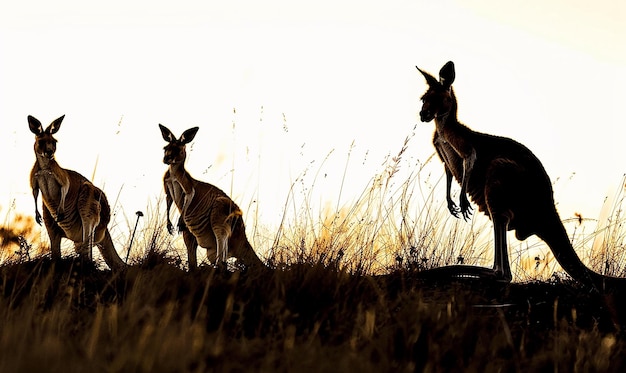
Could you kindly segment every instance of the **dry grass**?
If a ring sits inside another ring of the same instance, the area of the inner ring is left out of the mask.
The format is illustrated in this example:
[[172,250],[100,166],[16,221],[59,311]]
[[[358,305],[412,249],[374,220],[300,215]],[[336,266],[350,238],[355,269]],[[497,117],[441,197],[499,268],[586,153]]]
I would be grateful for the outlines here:
[[[179,243],[167,234],[159,202],[147,212],[134,239],[127,271],[112,275],[100,263],[84,264],[70,256],[55,264],[37,250],[37,242],[23,221],[5,223],[0,283],[0,371],[105,371],[109,372],[298,371],[620,371],[624,368],[626,305],[622,294],[601,295],[589,292],[562,276],[554,276],[555,260],[543,254],[535,258],[522,254],[539,243],[532,241],[511,248],[517,284],[504,285],[485,282],[429,282],[413,278],[414,271],[454,263],[489,265],[491,250],[491,225],[485,217],[475,217],[470,224],[450,217],[444,202],[440,181],[422,173],[424,165],[432,161],[407,163],[404,158],[410,140],[408,136],[398,153],[386,160],[384,170],[373,178],[353,204],[328,206],[314,214],[311,187],[296,194],[297,180],[285,203],[284,220],[275,233],[271,247],[259,249],[268,267],[230,272],[204,264],[197,272],[187,273]],[[623,275],[623,215],[620,194],[608,219],[590,234],[574,229],[574,244],[581,252],[595,247],[587,261],[597,271],[606,262],[615,263],[607,272]],[[124,228],[114,226],[112,231],[133,231],[137,216],[129,215]],[[130,239],[119,239],[122,258],[126,256]],[[400,168],[415,170],[398,180]]]
[[277,263],[279,268],[260,268],[239,272],[220,271],[208,266],[193,274],[182,270],[166,252],[146,249],[146,255],[125,272],[117,275],[68,258],[56,264],[45,258],[1,266],[0,318],[3,324],[0,335],[0,371],[208,371],[404,371],[408,370],[531,371],[547,369],[616,371],[623,367],[625,342],[600,296],[587,293],[570,282],[516,284],[505,286],[488,283],[431,283],[414,280],[406,269],[379,276],[352,275],[318,262]]
[[[317,173],[311,185],[302,187],[300,177],[293,183],[283,211],[283,220],[278,229],[268,255],[270,261],[289,263],[296,261],[319,261],[354,274],[383,274],[397,269],[417,270],[458,263],[486,265],[492,256],[489,240],[491,234],[488,218],[480,216],[468,223],[451,216],[442,201],[444,196],[440,191],[441,178],[434,179],[429,175],[423,179],[424,168],[433,161],[433,156],[424,162],[404,160],[412,135],[406,138],[398,152],[383,162],[383,170],[374,176],[354,201],[344,206],[328,204],[318,211],[311,202]],[[412,171],[398,180],[399,171],[404,168]],[[343,179],[349,178],[347,161]],[[339,200],[343,191],[343,183],[339,191]]]

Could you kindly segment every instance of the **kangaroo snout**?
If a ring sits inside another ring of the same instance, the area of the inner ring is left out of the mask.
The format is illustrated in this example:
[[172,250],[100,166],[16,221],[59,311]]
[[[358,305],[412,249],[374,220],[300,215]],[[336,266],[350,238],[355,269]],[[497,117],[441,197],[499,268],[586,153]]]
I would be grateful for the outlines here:
[[431,110],[421,110],[420,113],[420,120],[423,122],[429,122],[434,119],[434,115],[429,111]]
[[167,165],[170,165],[176,163],[178,156],[179,152],[173,151],[169,145],[165,148],[165,149],[163,157],[163,163]]

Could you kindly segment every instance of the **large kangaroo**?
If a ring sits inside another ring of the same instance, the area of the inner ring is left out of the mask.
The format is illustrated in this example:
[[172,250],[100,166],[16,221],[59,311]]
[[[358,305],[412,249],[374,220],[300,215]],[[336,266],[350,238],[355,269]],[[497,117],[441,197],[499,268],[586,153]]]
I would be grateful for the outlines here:
[[93,246],[97,245],[107,265],[113,270],[122,269],[126,265],[119,256],[115,249],[107,226],[110,220],[110,208],[104,193],[83,176],[74,171],[61,168],[55,160],[56,145],[57,141],[53,136],[59,129],[64,116],[55,120],[44,130],[41,122],[32,116],[28,116],[29,129],[36,135],[34,147],[36,159],[30,175],[30,182],[35,203],[35,216],[37,223],[41,225],[42,217],[39,211],[37,203],[39,191],[42,195],[43,220],[49,235],[52,255],[53,259],[61,259],[60,243],[62,238],[67,238],[75,242],[75,249],[82,257],[91,260],[91,250]]
[[[515,230],[517,239],[524,240],[534,234],[547,243],[559,263],[567,273],[576,280],[600,290],[610,287],[626,285],[626,279],[601,275],[587,268],[578,257],[570,242],[569,238],[555,207],[551,182],[540,161],[527,147],[511,139],[475,132],[457,120],[457,101],[452,87],[455,77],[454,63],[448,62],[440,69],[439,80],[418,68],[428,84],[428,89],[422,97],[421,122],[435,121],[436,129],[433,142],[439,156],[444,164],[446,176],[446,198],[450,212],[457,217],[469,218],[472,211],[466,194],[493,221],[495,252],[493,270],[479,269],[466,266],[441,267],[440,274],[489,276],[508,283],[512,278],[508,256],[506,234],[507,230]],[[459,208],[450,198],[450,187],[452,176],[461,184]]]
[[199,128],[195,127],[187,130],[177,139],[169,129],[159,123],[163,139],[169,143],[164,148],[164,155],[163,162],[169,166],[163,179],[166,196],[167,220],[167,230],[173,235],[173,226],[170,219],[170,209],[173,201],[178,208],[180,213],[178,228],[182,233],[188,253],[189,270],[197,269],[197,245],[206,248],[209,260],[214,264],[225,263],[230,256],[235,257],[247,266],[259,266],[263,263],[257,256],[246,237],[242,212],[232,199],[220,189],[210,184],[196,180],[185,170],[184,165],[186,158],[186,145],[193,140]]

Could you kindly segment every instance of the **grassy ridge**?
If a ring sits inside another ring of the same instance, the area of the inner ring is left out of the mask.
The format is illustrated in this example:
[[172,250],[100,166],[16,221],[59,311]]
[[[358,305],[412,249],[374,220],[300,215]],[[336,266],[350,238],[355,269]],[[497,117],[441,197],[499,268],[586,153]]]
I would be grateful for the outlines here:
[[[446,283],[418,280],[413,275],[420,270],[456,263],[489,265],[492,252],[490,223],[479,213],[469,224],[449,216],[439,182],[422,173],[424,164],[408,164],[409,176],[396,180],[410,137],[406,137],[399,152],[385,161],[383,171],[372,179],[355,202],[315,213],[312,186],[296,192],[295,187],[304,181],[294,181],[278,231],[272,232],[269,245],[256,245],[269,267],[230,272],[205,265],[192,274],[184,270],[184,260],[164,229],[162,210],[150,211],[130,256],[133,265],[118,275],[70,257],[54,263],[40,253],[48,252],[44,243],[38,245],[31,218],[9,219],[0,232],[0,352],[0,372],[60,371],[199,372],[208,371],[456,371],[622,371],[626,364],[626,340],[622,331],[626,323],[626,297],[621,294],[602,296],[558,276],[552,276],[556,261],[549,255],[528,255],[531,240],[510,248],[517,282],[509,285],[471,281]],[[606,222],[599,222],[594,232],[574,231],[574,247],[593,256],[583,259],[600,272],[624,276],[624,235],[623,194],[619,194]]]
[[153,251],[126,272],[116,275],[69,258],[55,264],[45,258],[4,265],[0,268],[1,278],[0,316],[2,321],[0,337],[0,371],[8,371],[241,371],[412,371],[416,370],[525,371],[544,369],[617,371],[626,366],[626,341],[613,322],[612,309],[605,299],[565,281],[502,285],[490,283],[435,283],[414,280],[408,271],[397,271],[381,276],[352,275],[318,262],[305,261],[267,268],[231,272],[207,267],[192,274],[182,270],[166,255]]

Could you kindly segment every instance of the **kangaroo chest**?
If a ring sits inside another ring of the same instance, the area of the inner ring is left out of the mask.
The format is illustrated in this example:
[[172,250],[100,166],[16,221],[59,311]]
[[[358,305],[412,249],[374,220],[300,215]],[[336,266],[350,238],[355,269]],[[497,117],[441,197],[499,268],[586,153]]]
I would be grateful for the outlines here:
[[215,235],[212,228],[211,221],[211,211],[210,204],[204,205],[197,201],[203,201],[206,203],[207,199],[194,194],[190,205],[184,213],[183,208],[185,201],[186,194],[182,185],[177,179],[170,176],[166,181],[166,185],[173,200],[176,205],[187,228],[195,237],[199,246],[209,249],[216,249]]
[[453,144],[447,140],[443,129],[438,129],[433,138],[433,143],[440,157],[460,185],[462,183],[464,176],[469,178],[466,191],[472,201],[477,204],[480,211],[484,211],[486,207],[484,200],[484,187],[485,169],[482,157],[475,162],[472,171],[467,175],[465,174],[463,153],[469,154],[471,148],[467,142],[453,137],[454,140],[458,140]]
[[70,188],[68,194],[65,199],[63,211],[59,211],[60,207],[61,191],[61,185],[56,179],[52,170],[48,168],[43,169],[36,167],[32,173],[32,178],[31,182],[35,183],[41,193],[43,204],[46,209],[54,216],[55,222],[65,233],[66,237],[76,242],[82,238],[82,234],[80,229],[82,226],[81,220],[77,209],[81,206],[81,202],[77,198],[78,186],[70,184]]
[[185,194],[183,189],[180,183],[174,178],[170,176],[170,177],[166,179],[166,186],[170,195],[171,195],[174,202],[180,211],[182,210]]
[[[204,200],[199,196],[195,196],[196,192],[189,182],[187,182],[171,174],[165,180],[165,184],[185,223],[194,235],[198,235],[203,228],[207,223],[202,215],[206,215],[209,211],[201,206],[198,206],[198,200]],[[187,202],[189,205],[186,211],[184,211],[185,202],[189,197],[191,199]],[[191,196],[186,190],[192,192]]]
[[433,140],[433,144],[437,151],[440,157],[447,167],[451,172],[455,179],[460,183],[462,179],[463,173],[463,160],[452,146],[440,136],[436,132]]
[[52,171],[48,169],[40,169],[34,173],[34,179],[41,192],[43,200],[46,206],[52,213],[56,213],[60,201],[61,193],[61,186],[54,177]]

